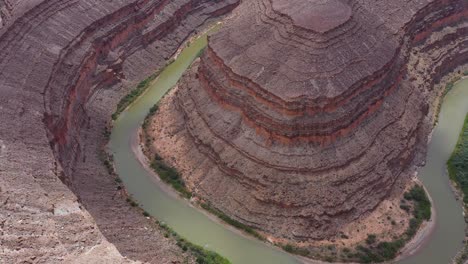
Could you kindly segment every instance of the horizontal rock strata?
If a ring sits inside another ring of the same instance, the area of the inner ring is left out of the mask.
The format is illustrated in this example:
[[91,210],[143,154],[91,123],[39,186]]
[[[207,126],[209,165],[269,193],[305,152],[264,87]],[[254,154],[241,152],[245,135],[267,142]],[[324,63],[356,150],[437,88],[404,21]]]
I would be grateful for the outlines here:
[[112,177],[110,177],[99,159],[98,155],[105,140],[102,133],[118,100],[141,80],[165,64],[183,42],[211,19],[227,13],[238,4],[238,0],[119,0],[115,1],[73,0],[0,0],[0,123],[0,263],[123,263],[135,261],[157,263],[194,262],[193,258],[163,236],[153,224],[125,202]]
[[154,122],[166,122],[154,134],[156,150],[181,171],[191,191],[231,217],[275,237],[299,241],[311,241],[331,238],[348,224],[371,213],[381,202],[393,195],[400,195],[418,165],[424,161],[427,139],[432,127],[436,102],[442,91],[437,84],[444,75],[468,60],[468,2],[463,0],[447,1],[383,1],[255,0],[242,3],[233,19],[209,40],[209,46],[199,62],[195,63],[182,79],[175,95],[167,99],[170,106],[155,117]]

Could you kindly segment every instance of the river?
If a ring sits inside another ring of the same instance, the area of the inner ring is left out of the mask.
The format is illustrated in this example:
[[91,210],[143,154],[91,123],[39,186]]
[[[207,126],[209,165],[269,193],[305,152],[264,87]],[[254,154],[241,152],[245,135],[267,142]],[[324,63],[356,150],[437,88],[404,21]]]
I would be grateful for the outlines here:
[[[279,264],[300,263],[297,258],[265,243],[240,235],[231,228],[214,221],[185,201],[163,190],[152,175],[146,171],[135,156],[131,146],[132,141],[136,140],[137,132],[149,110],[179,79],[195,58],[198,52],[207,44],[206,35],[203,35],[181,51],[177,59],[165,69],[156,80],[152,83],[150,88],[125,111],[119,117],[114,123],[109,146],[114,158],[115,167],[127,190],[143,209],[161,221],[165,222],[179,234],[195,244],[201,245],[226,257],[234,264]],[[417,254],[397,263],[406,264],[437,264],[448,263],[458,250],[464,237],[464,223],[460,204],[456,201],[450,188],[448,178],[445,173],[445,163],[454,148],[466,114],[468,110],[468,80],[463,80],[446,96],[440,115],[439,123],[433,135],[428,154],[427,165],[420,170],[419,174],[434,201],[437,218],[436,228],[430,240]]]

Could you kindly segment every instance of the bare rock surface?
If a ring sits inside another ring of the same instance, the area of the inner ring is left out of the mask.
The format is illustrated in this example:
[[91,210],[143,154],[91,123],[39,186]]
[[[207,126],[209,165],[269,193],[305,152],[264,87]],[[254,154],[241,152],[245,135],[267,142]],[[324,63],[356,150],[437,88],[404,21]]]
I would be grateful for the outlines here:
[[172,240],[165,238],[154,223],[128,204],[111,176],[107,172],[98,157],[105,140],[103,132],[118,100],[138,82],[165,64],[186,39],[209,21],[232,10],[237,4],[236,0],[209,1],[205,0],[108,0],[104,1],[84,0],[1,0],[0,5],[0,253],[0,263],[125,263],[136,262],[169,263],[194,262],[193,257],[179,249]]
[[293,21],[294,25],[320,33],[324,33],[333,29],[345,23],[351,19],[352,9],[350,5],[339,0],[306,0],[308,1],[300,0],[296,1],[278,0],[274,0],[272,3],[272,9],[279,14],[287,16]]
[[153,119],[155,129],[152,134],[156,151],[182,172],[190,190],[204,200],[231,217],[271,236],[297,242],[314,241],[333,238],[352,223],[369,216],[383,201],[401,197],[417,166],[422,165],[442,88],[438,83],[442,77],[468,61],[468,2],[464,0],[446,1],[420,1],[300,0],[294,1],[272,0],[254,0],[241,3],[234,16],[221,30],[210,38],[207,50],[180,81],[177,91],[167,99],[167,105]]

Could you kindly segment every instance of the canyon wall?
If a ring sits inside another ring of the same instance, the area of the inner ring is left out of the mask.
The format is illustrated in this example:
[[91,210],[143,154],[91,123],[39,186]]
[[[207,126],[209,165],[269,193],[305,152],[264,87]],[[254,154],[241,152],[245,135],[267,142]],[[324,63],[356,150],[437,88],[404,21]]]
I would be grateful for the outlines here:
[[83,0],[30,0],[26,1],[4,0],[0,2],[0,121],[0,263],[123,263],[135,261],[158,263],[193,262],[193,258],[163,236],[151,221],[126,203],[114,180],[107,172],[99,158],[105,139],[103,132],[117,103],[136,83],[163,66],[185,40],[212,19],[227,13],[238,4],[238,0],[119,0],[105,1]]
[[334,238],[349,224],[370,214],[383,200],[401,196],[417,167],[424,162],[427,143],[443,87],[438,84],[444,76],[468,61],[468,4],[467,0],[381,1],[255,0],[242,3],[233,19],[227,22],[221,31],[210,37],[207,50],[198,62],[183,77],[174,96],[166,99],[167,106],[152,121],[161,124],[152,134],[155,148],[160,155],[181,171],[189,189],[198,197],[236,220],[262,231],[271,237],[300,242]]

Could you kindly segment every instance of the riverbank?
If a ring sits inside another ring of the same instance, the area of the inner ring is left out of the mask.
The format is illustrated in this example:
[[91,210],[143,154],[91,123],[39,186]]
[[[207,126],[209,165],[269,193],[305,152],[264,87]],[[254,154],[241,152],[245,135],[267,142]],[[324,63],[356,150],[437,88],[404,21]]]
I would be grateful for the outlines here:
[[189,46],[200,37],[204,37],[208,32],[219,27],[220,23],[218,20],[204,26],[193,32],[182,42],[178,49],[174,51],[171,58],[167,60],[164,66],[144,80],[139,83],[138,85],[119,101],[113,114],[110,122],[105,126],[103,134],[105,141],[99,155],[101,161],[104,165],[108,173],[113,177],[116,184],[119,195],[123,197],[123,200],[141,214],[150,225],[151,229],[145,227],[149,236],[153,231],[157,231],[160,235],[154,237],[159,237],[160,244],[168,243],[175,249],[169,249],[174,252],[180,251],[185,263],[197,263],[228,264],[232,262],[214,251],[208,249],[190,242],[174,231],[169,226],[158,220],[155,216],[144,209],[137,199],[133,197],[127,189],[116,171],[113,155],[110,150],[111,131],[121,115],[139,101],[139,99],[147,94],[150,87],[162,77],[161,73],[165,71],[169,65],[173,64],[183,49]]
[[[466,201],[467,193],[463,190],[462,183],[457,180],[457,174],[463,174],[464,171],[468,171],[463,167],[456,167],[455,164],[465,164],[459,161],[459,159],[463,159],[466,154],[464,151],[468,151],[468,149],[465,144],[468,139],[465,134],[468,130],[468,115],[467,115],[457,141],[455,148],[447,161],[445,174],[449,177],[450,187],[457,200],[462,204],[463,214],[466,223],[468,223],[468,201]],[[444,77],[440,85],[444,88],[441,89],[441,94],[437,103],[437,110],[435,118],[434,126],[437,125],[442,104],[444,99],[453,88],[462,81],[468,79],[468,67],[466,64],[465,66],[461,66],[455,71]],[[468,262],[468,226],[465,225],[465,233],[464,246],[453,259],[453,264],[462,264]]]
[[[392,245],[393,237],[401,237],[408,230],[411,216],[409,209],[403,210],[400,203],[404,198],[402,192],[401,196],[393,196],[382,204],[369,216],[348,227],[341,233],[329,240],[312,243],[295,244],[290,241],[274,238],[259,232],[271,245],[275,245],[289,253],[310,258],[331,262],[344,261],[348,262],[361,260],[365,261],[372,253],[365,246],[372,247],[376,246],[381,242],[386,242],[382,245]],[[147,168],[154,177],[158,177],[149,164],[163,159],[157,150],[162,148],[173,153],[186,153],[188,148],[182,148],[178,145],[167,146],[160,141],[156,142],[148,132],[163,129],[180,131],[180,128],[165,126],[165,120],[178,118],[169,115],[154,121],[154,112],[145,119],[145,124],[139,133],[140,141],[139,145],[142,150],[136,153],[144,153],[146,157],[139,157],[140,162]],[[417,251],[428,238],[434,226],[434,218],[430,221],[422,223],[417,234],[412,233],[413,239],[401,250],[403,243],[395,243],[396,247],[392,247],[392,256],[401,259]],[[158,109],[175,106],[170,100],[177,91],[177,86],[158,102]],[[191,202],[199,209],[207,209],[199,205],[200,199],[192,196]],[[165,161],[166,165],[172,169],[179,167],[175,160]],[[414,177],[408,185],[407,190],[421,183]],[[376,237],[375,245],[366,244],[369,235]],[[179,181],[183,181],[184,170],[176,173]],[[379,261],[388,260],[388,257],[375,257]],[[245,228],[241,227],[245,236],[253,232],[245,232]],[[189,193],[188,189],[181,194]],[[171,113],[176,111],[163,111]],[[369,252],[366,256],[363,252]],[[173,192],[173,188],[168,188]]]
[[[141,128],[132,136],[131,143],[132,152],[138,160],[139,163],[152,177],[153,182],[167,195],[188,204],[200,212],[206,217],[212,221],[222,226],[226,229],[242,237],[251,241],[258,241],[258,239],[251,235],[227,223],[201,207],[199,203],[197,203],[197,199],[187,199],[183,194],[179,193],[171,186],[161,180],[159,175],[151,168],[150,164],[151,162],[146,153],[146,146],[141,139],[145,137]],[[278,250],[284,251],[284,254],[289,254],[303,264],[325,264],[330,262],[310,259],[281,249],[281,247],[276,246],[272,243],[265,243],[263,244],[274,250]]]
[[[463,206],[465,222],[468,222],[468,165],[466,162],[468,159],[468,115],[467,115],[456,146],[450,158],[447,162],[447,170],[452,184],[458,200],[462,201],[464,206]],[[468,248],[467,239],[465,238],[465,244],[463,249],[457,256],[454,261],[457,264],[461,264],[465,263],[468,259]],[[466,235],[468,238],[468,233]]]
[[431,216],[429,220],[423,222],[420,227],[417,233],[413,237],[401,250],[399,254],[395,259],[395,261],[399,261],[405,259],[414,255],[426,245],[431,238],[436,226],[437,220],[437,213],[434,206],[434,202],[427,190],[417,177],[415,175],[415,180],[423,187],[431,205]]
[[[153,83],[156,82],[161,72],[163,72],[166,68],[166,67],[174,62],[180,54],[184,48],[188,47],[192,42],[201,36],[208,34],[210,32],[216,31],[223,23],[219,21],[208,25],[203,28],[202,27],[200,32],[196,31],[191,34],[184,40],[180,46],[171,56],[166,62],[164,66],[159,69],[148,77],[142,81],[133,89],[122,98],[117,104],[116,109],[113,113],[111,117],[112,121],[116,120],[120,114],[133,104],[138,98],[144,95],[148,88],[150,88]],[[106,136],[107,140],[110,135],[110,128],[106,127],[104,132]],[[200,55],[198,53],[197,57]]]

